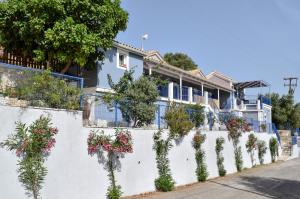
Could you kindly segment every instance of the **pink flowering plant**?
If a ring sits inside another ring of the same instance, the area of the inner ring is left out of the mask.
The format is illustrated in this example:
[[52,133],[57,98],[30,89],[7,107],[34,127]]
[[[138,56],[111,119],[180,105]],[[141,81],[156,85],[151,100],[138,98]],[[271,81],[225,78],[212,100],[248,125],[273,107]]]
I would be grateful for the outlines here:
[[104,134],[104,131],[92,131],[89,135],[87,140],[88,150],[88,154],[92,155],[96,154],[102,156],[105,151],[107,154],[106,168],[108,169],[109,173],[108,175],[110,180],[111,185],[108,189],[107,194],[107,199],[116,199],[120,198],[122,193],[120,186],[116,185],[116,181],[115,177],[114,172],[117,167],[118,162],[119,163],[118,159],[119,155],[123,155],[126,153],[132,153],[133,151],[132,145],[133,145],[131,134],[128,130],[123,130],[117,129],[114,136]]
[[35,199],[37,199],[40,195],[40,191],[42,187],[42,184],[47,173],[47,169],[44,164],[46,157],[50,155],[51,150],[54,146],[56,141],[55,137],[58,132],[57,128],[51,126],[51,120],[47,117],[42,116],[34,122],[29,126],[26,126],[26,124],[19,122],[16,123],[15,133],[9,136],[4,142],[0,143],[1,147],[5,147],[10,151],[14,151],[16,155],[19,159],[18,164],[19,181],[24,185],[27,194]]

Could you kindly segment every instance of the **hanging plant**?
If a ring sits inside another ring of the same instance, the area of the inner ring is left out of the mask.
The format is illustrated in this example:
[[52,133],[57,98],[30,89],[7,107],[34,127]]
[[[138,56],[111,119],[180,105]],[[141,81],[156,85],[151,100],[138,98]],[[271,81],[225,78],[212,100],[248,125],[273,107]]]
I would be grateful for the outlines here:
[[107,192],[107,199],[117,199],[121,197],[122,193],[121,186],[117,185],[114,172],[116,170],[118,163],[118,155],[128,153],[133,153],[132,144],[132,140],[131,133],[126,130],[119,130],[117,129],[114,136],[106,135],[105,136],[104,131],[98,132],[100,131],[91,131],[87,140],[88,149],[88,153],[91,155],[99,154],[103,155],[103,151],[107,153],[106,169],[107,168],[109,172],[108,176],[110,180],[110,186]]
[[241,147],[237,144],[239,144],[240,140],[239,140],[242,135],[243,132],[251,131],[249,125],[244,119],[236,117],[231,117],[226,123],[226,127],[228,131],[229,135],[228,133],[229,139],[231,139],[233,141],[234,153],[235,157],[235,161],[236,167],[238,172],[242,171],[243,165],[242,154]]
[[52,127],[51,121],[49,118],[41,116],[39,119],[34,122],[28,127],[24,123],[18,122],[16,124],[15,132],[10,136],[3,142],[1,144],[2,147],[6,147],[10,151],[15,151],[17,157],[19,158],[18,163],[18,174],[19,180],[25,188],[27,195],[36,199],[40,196],[40,190],[42,189],[42,185],[47,174],[47,169],[44,165],[45,160],[50,154],[51,150],[54,146],[56,142],[55,137],[59,130],[55,127]]
[[255,159],[254,161],[254,153],[257,146],[257,138],[252,132],[248,137],[247,143],[246,144],[247,152],[250,153],[251,163],[252,163],[252,167],[255,166],[254,163]]
[[223,162],[224,164],[224,158],[222,152],[224,148],[223,145],[225,142],[224,138],[222,137],[220,137],[216,139],[216,147],[215,147],[217,158],[217,164],[218,168],[219,176],[225,176],[227,171],[226,171]]
[[206,135],[205,134],[201,134],[200,131],[197,131],[193,139],[193,146],[195,150],[195,157],[197,165],[196,172],[197,178],[199,182],[205,182],[208,176],[207,167],[205,161],[205,152],[201,147],[203,143],[204,143],[206,139]]
[[265,141],[259,140],[257,142],[258,151],[258,155],[259,159],[261,165],[264,164],[264,156],[267,150],[266,143]]

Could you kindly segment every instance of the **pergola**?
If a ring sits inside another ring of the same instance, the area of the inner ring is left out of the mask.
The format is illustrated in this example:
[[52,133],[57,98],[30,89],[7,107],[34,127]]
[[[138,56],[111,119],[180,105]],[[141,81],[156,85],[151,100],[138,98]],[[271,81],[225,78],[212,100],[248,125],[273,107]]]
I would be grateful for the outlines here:
[[269,88],[269,92],[270,94],[271,85],[268,83],[262,80],[254,80],[256,81],[252,81],[238,82],[233,84],[234,88],[236,91],[238,96],[240,96],[240,97],[244,95],[244,89],[255,88],[262,88],[267,87]]

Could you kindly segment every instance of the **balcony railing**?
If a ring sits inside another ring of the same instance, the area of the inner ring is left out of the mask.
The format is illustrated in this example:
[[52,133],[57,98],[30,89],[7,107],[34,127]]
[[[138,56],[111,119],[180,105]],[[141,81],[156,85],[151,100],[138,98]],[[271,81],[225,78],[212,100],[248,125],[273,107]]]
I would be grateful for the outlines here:
[[189,101],[189,98],[188,87],[183,86],[182,89],[182,100],[187,101]]
[[162,85],[158,86],[158,88],[159,96],[168,98],[168,86],[166,85]]

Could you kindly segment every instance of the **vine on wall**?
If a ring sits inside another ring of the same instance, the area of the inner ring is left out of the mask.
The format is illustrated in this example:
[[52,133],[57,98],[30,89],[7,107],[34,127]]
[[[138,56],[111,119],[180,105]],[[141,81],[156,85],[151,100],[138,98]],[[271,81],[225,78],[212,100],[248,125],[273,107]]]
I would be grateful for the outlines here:
[[267,150],[266,143],[266,142],[262,140],[258,140],[257,143],[258,150],[258,154],[259,160],[261,165],[264,164],[264,155],[265,155]]
[[247,152],[250,153],[251,163],[252,163],[252,167],[255,166],[254,163],[255,159],[254,158],[254,153],[257,146],[257,138],[252,132],[248,137],[247,143],[246,144]]
[[227,172],[225,169],[224,164],[224,158],[222,152],[224,148],[223,145],[225,142],[224,138],[222,137],[220,137],[216,139],[216,146],[215,148],[217,156],[217,164],[218,168],[219,176],[225,176]]
[[204,143],[206,139],[206,135],[205,134],[201,134],[200,131],[197,131],[193,139],[193,146],[195,150],[195,157],[197,165],[196,172],[197,178],[199,182],[203,182],[206,181],[207,177],[208,177],[207,166],[205,162],[205,152],[201,147],[203,143]]
[[271,156],[271,157],[273,164],[276,160],[276,157],[278,157],[278,143],[276,138],[272,137],[272,139],[271,137],[269,141],[269,145]]
[[18,162],[18,174],[19,180],[25,188],[27,195],[36,199],[40,196],[40,190],[42,189],[42,185],[47,174],[47,169],[44,165],[47,156],[49,156],[52,149],[56,143],[55,136],[58,132],[58,130],[56,127],[52,127],[51,120],[47,117],[41,116],[27,128],[26,123],[17,122],[16,124],[15,133],[9,136],[5,141],[1,143],[1,147],[6,147],[10,151],[14,151],[19,159]]

